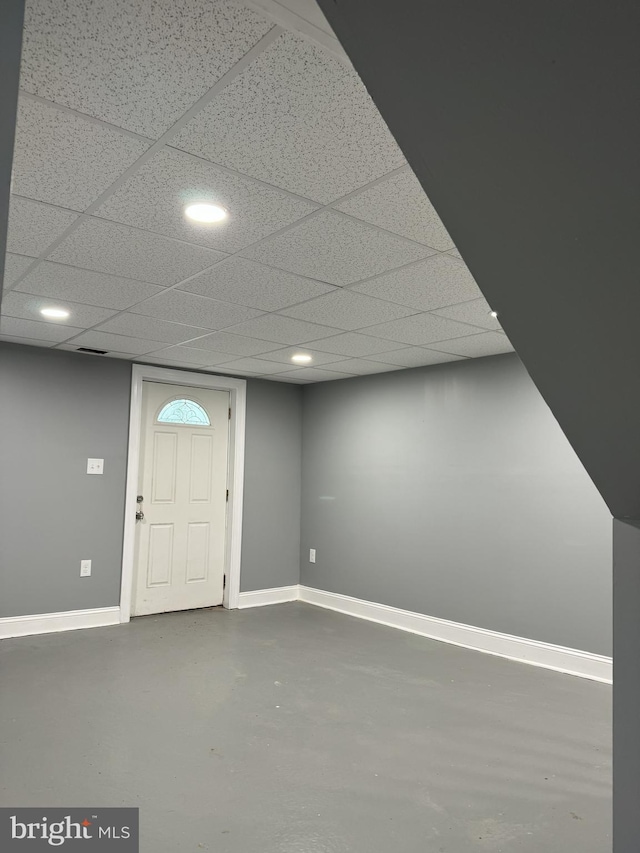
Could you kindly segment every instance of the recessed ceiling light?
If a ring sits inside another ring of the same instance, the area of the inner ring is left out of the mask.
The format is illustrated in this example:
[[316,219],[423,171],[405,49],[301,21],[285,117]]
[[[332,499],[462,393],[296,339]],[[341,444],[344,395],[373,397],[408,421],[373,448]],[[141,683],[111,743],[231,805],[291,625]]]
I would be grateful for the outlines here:
[[202,223],[213,223],[218,222],[226,218],[228,214],[226,210],[220,206],[214,204],[201,202],[203,203],[195,203],[190,205],[185,208],[185,215],[191,220]]
[[45,317],[53,319],[65,319],[70,316],[70,312],[65,309],[50,307],[52,308],[45,308],[41,309],[40,313]]
[[309,364],[312,360],[312,356],[305,354],[299,353],[301,354],[296,354],[292,356],[291,360],[296,363],[301,364]]
[[497,319],[498,317],[498,312],[494,310],[491,310],[489,313],[492,318]]

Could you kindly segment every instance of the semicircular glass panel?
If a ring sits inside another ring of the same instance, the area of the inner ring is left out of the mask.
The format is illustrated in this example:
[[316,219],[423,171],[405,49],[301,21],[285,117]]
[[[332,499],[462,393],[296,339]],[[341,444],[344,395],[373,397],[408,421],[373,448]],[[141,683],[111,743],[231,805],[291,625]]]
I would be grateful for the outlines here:
[[210,420],[208,415],[204,408],[196,401],[184,398],[179,398],[167,402],[162,408],[157,417],[157,423],[164,423],[203,426],[210,426]]

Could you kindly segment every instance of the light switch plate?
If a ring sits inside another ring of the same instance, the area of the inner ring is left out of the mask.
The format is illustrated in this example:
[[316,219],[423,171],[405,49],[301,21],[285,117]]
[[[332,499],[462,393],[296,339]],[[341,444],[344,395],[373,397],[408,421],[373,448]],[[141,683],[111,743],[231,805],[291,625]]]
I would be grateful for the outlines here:
[[315,563],[316,561],[316,549],[310,549],[309,554],[309,562],[311,563]]
[[87,474],[92,474],[99,475],[103,474],[104,466],[104,459],[94,458],[89,458],[87,461]]
[[81,560],[80,569],[80,577],[86,577],[91,576],[91,570],[92,572],[91,564],[91,560]]

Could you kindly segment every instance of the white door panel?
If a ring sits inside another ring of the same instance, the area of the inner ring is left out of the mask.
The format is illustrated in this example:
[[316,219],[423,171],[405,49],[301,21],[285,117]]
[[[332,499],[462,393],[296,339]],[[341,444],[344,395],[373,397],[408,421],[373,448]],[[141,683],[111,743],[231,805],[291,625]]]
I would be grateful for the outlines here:
[[[141,446],[141,469],[139,475],[139,495],[144,496],[140,507],[145,517],[137,523],[133,616],[218,605],[222,603],[225,553],[229,393],[146,382],[143,387]],[[182,399],[194,401],[198,406],[189,406],[171,402]],[[183,419],[178,423],[167,422],[173,419]]]

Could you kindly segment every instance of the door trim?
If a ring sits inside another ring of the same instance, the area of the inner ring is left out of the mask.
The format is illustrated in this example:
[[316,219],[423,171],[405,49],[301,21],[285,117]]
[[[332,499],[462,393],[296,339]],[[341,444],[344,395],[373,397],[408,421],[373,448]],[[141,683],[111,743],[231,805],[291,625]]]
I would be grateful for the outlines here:
[[240,583],[246,415],[246,380],[238,378],[205,374],[139,364],[133,364],[132,374],[125,506],[124,535],[120,605],[120,622],[130,621],[134,575],[135,543],[136,532],[135,519],[140,455],[143,381],[153,381],[189,387],[228,391],[230,395],[231,416],[230,421],[228,465],[229,500],[227,512],[227,531],[225,549],[225,570],[226,582],[223,598],[223,606],[228,609],[238,608]]

